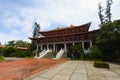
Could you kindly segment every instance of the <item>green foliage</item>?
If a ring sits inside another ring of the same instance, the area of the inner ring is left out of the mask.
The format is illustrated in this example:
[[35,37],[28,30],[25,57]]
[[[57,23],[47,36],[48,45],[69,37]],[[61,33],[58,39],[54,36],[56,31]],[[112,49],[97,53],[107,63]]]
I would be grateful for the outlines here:
[[30,43],[28,43],[27,41],[19,40],[14,41],[16,40],[11,40],[10,42],[9,40],[7,46],[14,46],[25,47],[29,48],[30,47]]
[[[32,44],[29,43],[25,41],[19,40],[14,41],[16,40],[11,40],[13,41],[9,41],[7,45],[5,45],[7,46],[1,49],[0,50],[0,55],[2,55],[6,57],[31,57],[35,55],[32,53],[32,47],[33,49]],[[16,48],[18,47],[26,47],[29,49],[25,50],[20,50]]]
[[53,57],[56,57],[57,53],[58,52],[53,52],[52,51]]
[[113,2],[112,0],[107,0],[107,5],[106,3],[107,8],[105,9],[106,11],[105,10],[106,17],[105,15],[106,20],[104,20],[108,23],[111,22],[111,14],[112,16],[111,11],[111,6]]
[[94,46],[90,48],[90,53],[86,54],[85,53],[83,57],[84,59],[85,60],[103,60],[104,56],[99,49],[98,46]]
[[16,46],[25,47],[27,47],[27,49],[30,45],[31,44],[25,41],[19,40],[16,41]]
[[[113,2],[112,0],[108,0],[106,1],[107,3],[106,3],[106,8],[105,9],[103,9],[103,7],[101,6],[101,3],[99,3],[98,8],[99,9],[98,14],[101,22],[101,25],[105,23],[111,23],[111,15],[113,14],[111,13],[111,6]],[[105,11],[104,10],[105,10]],[[105,12],[105,13],[104,13]]]
[[116,60],[116,59],[120,58],[120,51],[119,47],[120,43],[120,20],[116,20],[113,22],[111,22],[111,11],[110,13],[111,9],[111,4],[114,2],[111,0],[107,0],[106,8],[105,11],[105,15],[102,15],[103,9],[102,11],[102,7],[99,3],[99,16],[101,23],[100,30],[101,30],[99,34],[99,36],[98,34],[96,41],[97,39],[98,45],[100,47],[98,47],[101,52],[102,56],[103,56],[103,60],[112,61]]
[[3,55],[3,56],[8,57],[30,57],[34,56],[34,55],[30,49],[26,50],[18,50],[16,47],[12,46],[7,46],[2,49]]
[[0,48],[0,55],[3,55],[3,50],[4,49]]
[[102,8],[101,4],[100,2],[98,6],[99,12],[98,13],[101,24],[105,23],[104,22],[104,15],[102,14],[103,12],[103,6]]
[[115,61],[115,62],[120,63],[120,58],[117,58]]
[[98,36],[97,35],[97,39],[96,39],[98,43],[99,49],[100,50],[101,50],[102,55],[107,56],[103,58],[105,59],[103,60],[107,60],[112,61],[118,58],[120,58],[120,51],[119,47],[120,43],[120,20],[114,20],[116,21],[109,23],[111,24],[104,24],[101,26],[101,30]]
[[0,56],[0,62],[4,61],[5,60],[4,56]]
[[4,56],[9,57],[13,55],[17,50],[16,47],[12,46],[7,46],[2,49],[3,53]]
[[9,40],[7,46],[15,46],[16,45],[15,40],[11,40],[10,42]]
[[[35,42],[32,42],[30,45],[29,49],[32,51],[35,51],[36,50],[36,46]],[[42,50],[38,51],[41,52],[41,51]]]
[[75,45],[71,46],[68,50],[68,52],[67,56],[72,59],[83,59],[84,52],[81,44],[77,45]]
[[103,56],[100,50],[99,50],[98,46],[94,46],[90,48],[91,52],[90,51],[89,58],[91,58],[93,60],[102,60]]
[[99,68],[110,68],[108,63],[106,62],[98,61],[94,61],[94,67]]
[[85,59],[83,60],[94,60],[91,58],[91,54],[89,52],[88,54],[84,54],[83,58]]
[[35,55],[29,50],[24,51],[18,50],[19,51],[15,51],[17,52],[15,53],[11,56],[18,57],[23,57],[21,58],[27,57],[31,57]]

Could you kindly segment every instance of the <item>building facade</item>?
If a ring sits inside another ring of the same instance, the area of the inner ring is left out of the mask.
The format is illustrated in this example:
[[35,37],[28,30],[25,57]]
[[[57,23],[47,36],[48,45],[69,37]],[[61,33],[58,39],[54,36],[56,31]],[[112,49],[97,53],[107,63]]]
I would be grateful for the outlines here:
[[78,44],[82,44],[82,46],[84,50],[84,51],[88,51],[90,47],[94,45],[94,41],[93,40],[96,35],[98,31],[98,30],[89,31],[89,26],[90,28],[91,23],[86,23],[88,24],[79,25],[81,26],[76,26],[72,25],[64,28],[57,28],[53,30],[45,31],[39,31],[39,34],[42,36],[38,37],[30,37],[31,40],[35,42],[37,46],[37,50],[51,49],[53,52],[57,52],[61,49],[64,49],[64,52],[67,52],[69,47],[72,45]]

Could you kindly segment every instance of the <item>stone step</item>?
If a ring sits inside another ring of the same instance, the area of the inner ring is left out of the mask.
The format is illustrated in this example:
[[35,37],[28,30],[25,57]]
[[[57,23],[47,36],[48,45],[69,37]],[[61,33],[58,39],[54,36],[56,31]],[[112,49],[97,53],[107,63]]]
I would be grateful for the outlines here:
[[47,58],[52,59],[53,58],[53,54],[54,53],[50,52],[48,53],[43,57],[41,58]]

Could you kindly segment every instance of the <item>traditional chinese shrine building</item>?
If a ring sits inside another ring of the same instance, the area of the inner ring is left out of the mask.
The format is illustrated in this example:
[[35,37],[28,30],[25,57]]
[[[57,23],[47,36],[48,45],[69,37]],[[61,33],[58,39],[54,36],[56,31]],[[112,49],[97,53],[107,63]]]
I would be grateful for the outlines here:
[[68,51],[68,47],[70,47],[72,45],[78,44],[82,44],[82,46],[84,50],[84,51],[88,51],[90,47],[94,45],[93,39],[97,33],[99,31],[97,30],[89,31],[89,26],[90,28],[91,23],[86,23],[88,24],[79,25],[81,26],[76,26],[72,25],[64,28],[57,28],[53,30],[45,31],[39,31],[39,33],[41,36],[42,37],[29,38],[37,44],[37,51],[38,49],[42,50],[47,49],[45,50],[49,49],[53,51],[54,52],[58,52],[62,49],[63,49],[65,53],[66,52]]

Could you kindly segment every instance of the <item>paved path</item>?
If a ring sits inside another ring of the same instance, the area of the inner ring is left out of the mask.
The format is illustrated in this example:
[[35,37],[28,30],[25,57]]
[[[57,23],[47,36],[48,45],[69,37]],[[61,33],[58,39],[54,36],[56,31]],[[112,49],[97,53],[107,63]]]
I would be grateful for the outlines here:
[[28,77],[30,78],[23,79],[26,80],[120,80],[120,66],[117,66],[113,64],[110,65],[111,69],[107,69],[95,68],[93,66],[93,62],[91,61],[68,61],[64,63],[51,69],[44,71],[35,75]]
[[13,57],[5,57],[5,61],[12,61],[24,59],[25,58],[21,58]]
[[120,76],[120,64],[116,64],[110,63],[110,67],[112,71],[116,73]]

